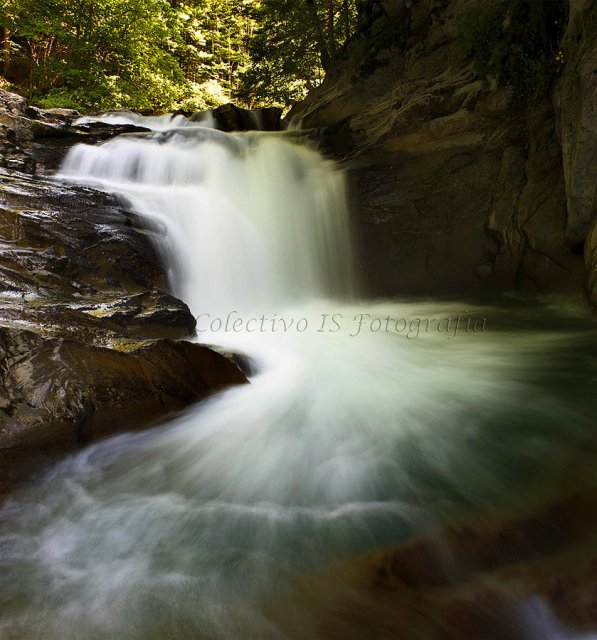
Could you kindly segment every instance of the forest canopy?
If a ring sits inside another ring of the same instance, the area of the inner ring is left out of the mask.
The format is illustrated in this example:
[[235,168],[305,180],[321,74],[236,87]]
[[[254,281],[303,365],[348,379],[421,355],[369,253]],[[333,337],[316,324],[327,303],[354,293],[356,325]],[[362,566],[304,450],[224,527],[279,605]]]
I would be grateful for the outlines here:
[[213,107],[232,100],[247,107],[270,105],[286,107],[319,83],[330,60],[350,37],[355,29],[359,0],[0,0],[0,20],[3,56],[1,69],[4,81],[42,107],[68,107],[83,110],[122,108],[163,112],[176,109],[195,110]]

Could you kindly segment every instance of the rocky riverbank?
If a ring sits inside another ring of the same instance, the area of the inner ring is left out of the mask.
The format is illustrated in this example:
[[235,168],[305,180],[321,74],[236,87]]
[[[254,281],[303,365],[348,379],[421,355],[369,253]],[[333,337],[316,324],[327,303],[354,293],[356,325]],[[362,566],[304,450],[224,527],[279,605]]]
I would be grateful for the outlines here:
[[185,304],[168,294],[163,268],[150,241],[152,233],[134,213],[127,211],[113,198],[90,189],[66,186],[41,175],[55,166],[65,149],[76,140],[113,135],[123,129],[102,125],[91,131],[81,131],[70,124],[76,113],[32,111],[19,96],[3,93],[1,98],[0,223],[0,465],[3,471],[0,483],[10,481],[5,472],[18,474],[43,452],[64,451],[109,434],[149,424],[228,385],[247,382],[244,375],[232,360],[204,346],[182,340],[193,335],[196,321]]

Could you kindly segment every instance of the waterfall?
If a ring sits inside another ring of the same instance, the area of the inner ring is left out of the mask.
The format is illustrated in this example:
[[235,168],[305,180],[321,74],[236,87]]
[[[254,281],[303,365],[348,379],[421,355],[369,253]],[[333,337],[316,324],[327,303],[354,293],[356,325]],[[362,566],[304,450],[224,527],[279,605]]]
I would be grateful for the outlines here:
[[346,296],[352,291],[350,244],[343,175],[315,152],[288,142],[280,134],[235,136],[194,127],[190,136],[174,130],[169,136],[122,137],[97,147],[80,145],[69,153],[62,170],[65,176],[120,193],[126,197],[133,209],[152,219],[163,232],[159,247],[169,268],[171,288],[197,313],[207,310],[213,313],[223,313],[231,310],[264,312],[331,294]]
[[101,123],[115,125],[130,125],[148,129],[152,131],[168,131],[175,128],[204,126],[205,127],[214,127],[214,122],[212,112],[206,112],[199,117],[192,121],[181,115],[174,115],[170,114],[162,116],[143,116],[133,112],[125,111],[117,111],[95,116],[85,116],[77,119],[73,124],[78,126],[83,125],[91,125],[95,123]]
[[115,193],[146,222],[167,267],[171,290],[187,302],[198,319],[197,340],[244,351],[259,364],[248,385],[226,391],[156,429],[110,438],[66,459],[37,485],[2,509],[5,525],[0,528],[0,636],[54,640],[69,638],[135,640],[203,638],[210,640],[316,638],[314,620],[296,617],[291,598],[296,581],[358,554],[397,544],[472,510],[497,506],[548,467],[554,469],[565,459],[565,444],[585,433],[591,421],[573,395],[553,391],[560,381],[540,377],[554,367],[561,373],[575,364],[562,355],[582,331],[541,330],[527,321],[521,330],[512,310],[455,301],[371,302],[357,298],[343,174],[332,162],[283,134],[227,134],[175,120],[146,122],[155,133],[122,136],[97,147],[79,145],[68,153],[60,177]]

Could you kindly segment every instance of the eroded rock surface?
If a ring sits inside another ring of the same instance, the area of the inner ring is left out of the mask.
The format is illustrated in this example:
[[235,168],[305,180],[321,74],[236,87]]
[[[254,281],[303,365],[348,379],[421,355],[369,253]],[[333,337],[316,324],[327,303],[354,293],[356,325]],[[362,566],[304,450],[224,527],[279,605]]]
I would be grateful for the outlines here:
[[586,292],[593,309],[597,311],[597,95],[597,5],[590,0],[580,0],[570,3],[570,16],[562,46],[567,61],[562,76],[558,82],[555,95],[563,154],[564,177],[566,186],[567,212],[566,234],[568,242],[584,250],[587,273]]
[[62,160],[69,148],[78,143],[94,144],[124,133],[149,131],[141,127],[130,125],[120,125],[98,122],[78,124],[79,112],[69,109],[42,109],[28,105],[24,98],[16,94],[0,89],[0,167],[31,173],[48,174],[58,169]]
[[[483,0],[369,0],[361,3],[361,31],[330,69],[322,86],[291,112],[309,128],[324,128],[323,147],[346,164],[356,204],[354,217],[362,271],[371,290],[383,294],[519,289],[544,292],[583,289],[583,246],[595,209],[596,47],[594,2],[571,3],[570,17],[565,15],[565,3],[541,3],[547,35],[515,32],[511,40],[542,40],[542,57],[517,66],[514,79],[500,78],[479,66],[479,48],[488,47],[488,65],[496,66],[502,51],[490,41],[497,29],[504,43],[520,25],[520,18],[532,4],[521,2],[488,3]],[[553,86],[540,93],[544,63],[559,76],[554,103]],[[504,76],[510,64],[519,62],[503,58]],[[570,20],[562,40],[563,20]],[[477,41],[469,41],[477,28]]]

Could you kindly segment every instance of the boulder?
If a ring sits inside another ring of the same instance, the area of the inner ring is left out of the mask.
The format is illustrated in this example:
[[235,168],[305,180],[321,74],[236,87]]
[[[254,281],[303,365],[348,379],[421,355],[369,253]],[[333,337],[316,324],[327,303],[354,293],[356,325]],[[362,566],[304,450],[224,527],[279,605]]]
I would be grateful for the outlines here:
[[[281,120],[282,114],[282,109],[275,107],[268,107],[250,110],[239,107],[231,103],[216,108],[208,112],[213,115],[218,129],[228,132],[237,131],[248,131],[252,130],[263,131],[278,131],[283,128]],[[206,117],[206,112],[199,112],[192,114],[186,114],[191,121],[202,120]]]
[[0,447],[5,450],[15,447],[58,447],[65,450],[111,434],[146,425],[181,409],[229,385],[247,381],[233,361],[206,347],[185,341],[129,339],[112,340],[109,347],[99,347],[77,340],[49,336],[39,332],[0,326],[0,376],[2,380],[0,395]]
[[23,115],[27,107],[27,102],[25,98],[17,94],[9,92],[0,88],[0,112],[4,112],[16,116]]

